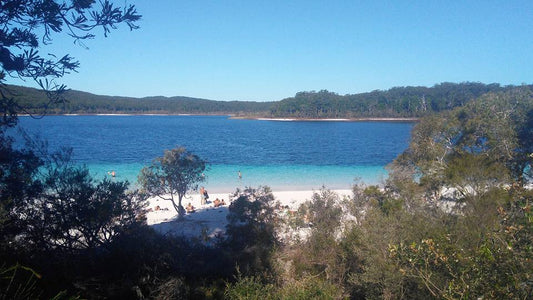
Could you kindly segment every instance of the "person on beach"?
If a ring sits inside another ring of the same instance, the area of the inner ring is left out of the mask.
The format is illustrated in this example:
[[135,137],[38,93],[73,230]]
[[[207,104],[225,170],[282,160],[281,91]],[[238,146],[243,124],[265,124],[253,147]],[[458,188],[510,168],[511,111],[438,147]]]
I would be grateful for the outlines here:
[[242,175],[240,169],[238,172],[238,177],[240,181],[242,179]]
[[199,191],[200,195],[201,205],[205,205],[206,203],[205,192],[206,192],[204,187],[202,186]]
[[190,201],[186,207],[186,212],[189,213],[194,213],[195,211],[194,205],[193,207],[192,204],[191,205]]
[[219,207],[221,204],[221,200],[220,202],[219,198],[216,198],[213,202],[215,208]]

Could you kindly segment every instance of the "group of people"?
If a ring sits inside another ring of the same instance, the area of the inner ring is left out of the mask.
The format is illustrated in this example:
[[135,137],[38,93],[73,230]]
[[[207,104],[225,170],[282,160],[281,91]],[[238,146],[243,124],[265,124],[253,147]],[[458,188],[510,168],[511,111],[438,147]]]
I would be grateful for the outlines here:
[[[207,190],[202,186],[199,191],[200,197],[200,204],[202,205],[206,205],[207,203],[207,199],[209,199],[209,196]],[[213,202],[214,208],[226,205],[226,202],[222,199],[216,198]],[[196,211],[196,208],[189,202],[185,209],[187,213],[192,213]]]
[[[209,195],[205,187],[201,186],[199,191],[200,197],[200,204],[202,205],[206,205],[209,198]],[[216,198],[213,202],[214,208],[226,205],[224,199],[220,199]],[[197,209],[189,202],[187,206],[185,207],[186,213],[194,213]],[[116,175],[115,171],[112,171],[107,173],[113,177]],[[242,174],[240,170],[238,172],[238,177],[240,181],[242,178]],[[205,174],[202,173],[202,177],[205,177]]]
[[226,205],[225,201],[223,200],[225,199],[219,200],[221,199],[216,198],[213,203],[215,208],[217,207]]

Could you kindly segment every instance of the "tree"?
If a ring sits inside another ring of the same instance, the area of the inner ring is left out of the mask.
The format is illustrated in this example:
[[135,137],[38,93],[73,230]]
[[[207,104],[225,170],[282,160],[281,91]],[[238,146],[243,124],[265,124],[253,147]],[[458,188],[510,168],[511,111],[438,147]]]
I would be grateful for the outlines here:
[[[147,194],[151,196],[156,196],[164,200],[171,201],[179,216],[183,216],[185,211],[182,205],[182,199],[188,192],[197,189],[199,183],[205,180],[203,173],[206,169],[207,162],[196,155],[188,151],[183,147],[178,147],[171,150],[166,150],[163,157],[159,157],[154,160],[151,165],[142,169],[139,176],[139,183]],[[176,204],[176,195],[178,199],[178,204]]]
[[489,185],[509,183],[511,178],[521,183],[524,176],[530,168],[532,159],[530,155],[531,147],[531,133],[529,129],[530,119],[529,113],[533,106],[533,93],[530,87],[518,87],[504,92],[486,94],[462,107],[450,111],[424,118],[413,130],[411,142],[408,149],[393,162],[402,168],[412,168],[414,177],[427,189],[429,199],[439,200],[442,187],[476,186],[477,190],[482,190]]
[[[14,154],[23,154],[27,156],[15,159],[19,164],[12,164],[12,168],[0,170],[8,175],[1,178],[0,202],[5,218],[0,224],[0,231],[3,235],[3,244],[8,244],[12,247],[41,251],[73,252],[83,249],[95,249],[99,247],[109,245],[112,240],[132,227],[143,222],[142,211],[144,198],[136,192],[127,191],[128,183],[124,182],[106,180],[95,182],[85,167],[74,166],[71,162],[69,151],[50,154],[41,149],[34,152],[14,152]],[[43,154],[39,158],[35,153]]]
[[[65,86],[55,82],[56,79],[78,69],[80,63],[67,54],[59,57],[54,54],[49,54],[45,57],[41,56],[38,50],[41,44],[48,44],[52,42],[52,33],[61,33],[64,29],[67,35],[73,38],[75,43],[83,45],[83,41],[94,38],[93,31],[97,28],[102,28],[106,37],[119,23],[126,23],[131,30],[139,28],[135,23],[141,18],[132,4],[123,8],[114,6],[110,1],[78,0],[67,1],[47,0],[7,0],[0,2],[0,63],[2,67],[0,71],[0,111],[2,118],[0,125],[15,125],[18,112],[24,111],[24,107],[20,106],[3,83],[6,76],[17,77],[23,80],[28,79],[34,80],[47,94],[49,101],[44,107],[63,102],[62,93],[66,90]],[[99,4],[98,9],[94,9],[95,3]]]
[[[530,87],[519,87],[503,92],[486,94],[462,107],[421,121],[415,128],[409,149],[395,161],[393,170],[410,169],[415,171],[411,179],[435,194],[435,200],[440,200],[438,193],[446,187],[452,187],[456,191],[450,199],[462,202],[447,214],[440,208],[429,210],[420,217],[421,211],[408,212],[409,219],[417,219],[424,227],[407,226],[407,220],[401,220],[401,226],[409,229],[410,233],[394,232],[402,239],[388,239],[389,254],[383,260],[395,268],[399,280],[407,290],[402,293],[410,298],[424,293],[436,298],[452,299],[463,298],[527,298],[531,293],[531,260],[523,258],[531,256],[531,225],[530,202],[531,192],[521,187],[526,174],[531,166],[531,145],[530,116],[533,103],[532,93]],[[366,216],[365,221],[371,222],[379,218]],[[363,224],[362,228],[379,228],[374,225],[367,227]],[[377,240],[374,236],[371,241],[375,244]],[[392,222],[388,221],[388,226],[392,228]],[[404,215],[406,211],[397,211]]]
[[38,169],[44,165],[44,161],[36,155],[32,149],[14,149],[13,144],[13,138],[5,136],[2,130],[0,130],[0,248],[11,243],[20,232],[23,227],[17,222],[18,216],[17,212],[19,208],[24,206],[30,199],[37,196],[42,192],[43,188],[41,181],[37,180],[38,173]]

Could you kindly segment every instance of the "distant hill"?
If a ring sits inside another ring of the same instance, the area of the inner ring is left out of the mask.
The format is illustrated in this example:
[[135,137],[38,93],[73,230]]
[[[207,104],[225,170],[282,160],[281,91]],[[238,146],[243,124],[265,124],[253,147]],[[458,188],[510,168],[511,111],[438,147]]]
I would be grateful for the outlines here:
[[44,107],[48,101],[45,93],[39,89],[10,85],[9,87],[10,93],[21,106],[26,108],[31,113],[41,113],[46,109],[47,114],[92,114],[105,113],[128,114],[203,114],[263,115],[268,114],[273,102],[231,101],[218,101],[196,98],[178,96],[172,97],[157,96],[140,98],[97,95],[85,92],[73,90],[67,91],[64,96],[66,102],[49,108]]
[[204,99],[185,97],[166,97],[160,96],[140,98],[108,96],[96,95],[85,92],[70,90],[65,94],[66,103],[49,108],[44,108],[47,101],[45,93],[37,89],[13,85],[7,86],[13,98],[30,113],[41,113],[45,111],[49,114],[92,114],[105,113],[128,114],[224,114],[248,117],[305,118],[415,118],[464,105],[468,102],[486,93],[504,91],[516,88],[516,86],[501,86],[497,83],[489,84],[470,82],[462,83],[445,83],[437,84],[432,87],[395,87],[388,90],[378,90],[365,93],[341,95],[326,90],[305,92],[299,92],[293,97],[274,102],[232,101],[216,101]]

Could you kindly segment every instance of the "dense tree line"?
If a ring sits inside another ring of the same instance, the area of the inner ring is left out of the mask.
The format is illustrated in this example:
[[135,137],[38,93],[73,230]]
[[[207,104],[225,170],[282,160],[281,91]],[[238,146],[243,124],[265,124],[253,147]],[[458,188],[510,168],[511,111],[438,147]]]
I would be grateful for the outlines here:
[[49,105],[46,92],[40,90],[18,86],[10,86],[6,90],[6,94],[11,95],[14,100],[29,113],[40,114],[46,113],[55,114],[88,114],[107,113],[130,114],[224,114],[249,117],[271,117],[304,118],[314,119],[319,118],[416,118],[462,106],[485,93],[509,90],[514,86],[501,86],[497,84],[467,83],[443,83],[428,87],[397,87],[382,91],[373,91],[368,93],[341,95],[324,90],[317,92],[300,92],[293,97],[273,102],[233,101],[217,101],[186,97],[151,97],[139,98],[96,95],[80,91],[68,90],[63,93],[64,101],[54,106]]
[[271,115],[276,117],[299,118],[369,118],[376,117],[383,118],[406,117],[419,117],[465,105],[470,101],[486,93],[508,90],[514,86],[507,86],[503,87],[498,84],[489,84],[466,82],[464,83],[443,83],[428,87],[397,87],[382,91],[378,90],[367,93],[341,95],[325,90],[317,92],[301,92],[292,97],[276,102],[271,109]]
[[263,115],[271,108],[272,102],[232,101],[216,101],[196,98],[184,97],[166,97],[160,96],[140,98],[96,95],[84,92],[72,90],[65,91],[62,96],[65,100],[61,103],[53,106],[49,105],[46,93],[40,90],[36,89],[18,86],[8,86],[7,92],[20,106],[25,108],[26,112],[34,114],[91,114],[106,113],[129,114],[225,114],[253,116],[258,115]]

